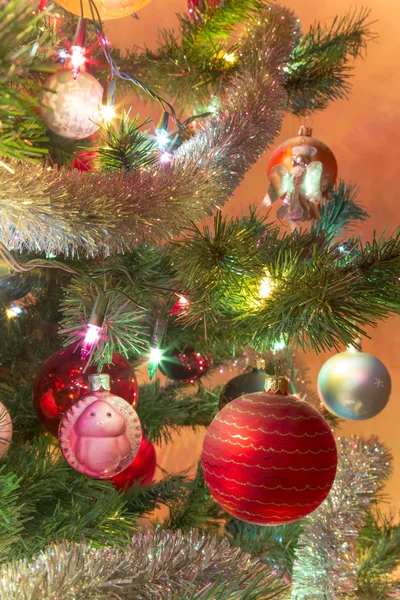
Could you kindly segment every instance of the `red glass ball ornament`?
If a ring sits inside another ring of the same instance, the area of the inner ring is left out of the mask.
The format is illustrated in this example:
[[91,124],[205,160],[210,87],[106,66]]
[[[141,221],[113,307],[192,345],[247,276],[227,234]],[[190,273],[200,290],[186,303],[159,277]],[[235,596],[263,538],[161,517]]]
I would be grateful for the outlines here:
[[152,482],[156,468],[156,454],[154,446],[152,442],[148,440],[143,436],[138,453],[130,465],[123,471],[117,475],[111,478],[116,490],[129,489],[135,484],[139,484],[143,486],[147,486]]
[[326,196],[327,190],[336,182],[338,171],[338,167],[336,159],[333,153],[327,145],[312,136],[312,129],[302,127],[299,132],[298,136],[288,139],[277,147],[270,158],[268,165],[268,179],[272,169],[277,165],[283,165],[290,172],[293,167],[292,161],[293,155],[293,148],[297,146],[301,146],[305,145],[314,147],[317,151],[311,160],[322,162],[323,168],[321,183],[321,193]]
[[318,411],[305,402],[293,396],[270,391],[247,394],[230,402],[217,415],[212,422],[205,437],[202,454],[202,466],[206,483],[212,495],[221,507],[237,519],[259,525],[280,525],[301,519],[316,509],[328,495],[335,477],[337,464],[337,452],[334,437],[328,424]]
[[73,168],[83,172],[95,170],[94,162],[98,155],[98,153],[93,150],[81,149],[76,152],[73,159],[72,164]]
[[166,376],[171,379],[186,382],[191,382],[203,376],[208,370],[212,362],[210,356],[204,356],[189,346],[185,346],[179,349],[164,350],[159,366],[160,371]]
[[[33,388],[33,402],[37,417],[47,431],[57,438],[59,424],[63,415],[68,409],[89,392],[88,375],[95,374],[98,369],[94,366],[90,366],[84,371],[88,359],[81,356],[81,349],[79,345],[73,344],[54,353],[41,367],[36,377]],[[115,395],[122,398],[135,408],[138,401],[138,384],[132,366],[121,354],[113,354],[113,364],[105,365],[102,372],[110,375],[111,387],[111,392]]]

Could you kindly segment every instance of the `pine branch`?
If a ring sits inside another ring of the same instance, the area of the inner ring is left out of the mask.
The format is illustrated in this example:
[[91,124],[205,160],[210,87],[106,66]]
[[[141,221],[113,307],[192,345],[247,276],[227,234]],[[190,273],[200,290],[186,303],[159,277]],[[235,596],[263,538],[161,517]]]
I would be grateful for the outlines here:
[[[359,586],[358,595],[363,598],[387,598],[396,586],[399,592],[399,582],[395,582],[392,576],[400,564],[400,526],[395,520],[394,515],[384,516],[376,506],[371,510],[365,526],[360,533],[358,543],[359,569],[358,582]],[[372,592],[375,592],[375,596],[371,596]]]
[[215,519],[222,517],[223,512],[214,502],[211,497],[205,482],[200,461],[197,467],[196,475],[191,485],[186,496],[181,500],[170,506],[170,512],[169,516],[163,524],[164,529],[188,531],[192,528],[202,527],[206,525],[210,528],[216,527]]
[[120,120],[116,123],[105,126],[101,126],[99,147],[92,149],[97,151],[98,157],[97,162],[101,171],[119,171],[128,172],[132,170],[142,168],[154,162],[157,158],[156,142],[150,140],[148,136],[148,131],[141,131],[141,128],[149,123],[150,118],[139,124],[139,115],[133,118],[129,118],[129,114],[123,113]]
[[349,185],[341,181],[337,187],[330,190],[326,199],[322,204],[320,211],[321,218],[312,224],[311,231],[316,237],[323,236],[326,240],[331,241],[336,237],[352,230],[366,220],[369,216],[362,206],[356,203],[358,193],[358,189],[353,185]]
[[202,387],[192,394],[185,394],[185,390],[174,385],[162,388],[158,379],[151,383],[140,387],[140,402],[137,409],[146,437],[156,443],[171,441],[172,432],[184,426],[194,427],[199,426],[208,426],[218,410],[219,388],[212,391]]
[[302,530],[301,522],[297,522],[282,526],[274,527],[262,527],[243,522],[236,519],[231,519],[226,526],[225,530],[232,545],[240,548],[244,551],[261,560],[285,577],[291,576],[294,561],[297,542]]
[[206,0],[204,8],[201,12],[200,18],[194,19],[184,14],[178,15],[181,32],[186,39],[192,36],[200,36],[203,38],[225,38],[230,35],[239,24],[243,23],[252,17],[256,13],[265,8],[271,2],[263,0],[225,0],[217,3]]
[[[108,482],[91,479],[81,475],[72,469],[60,455],[58,449],[49,447],[48,440],[44,436],[19,447],[15,442],[11,445],[3,471],[0,489],[0,505],[7,507],[10,485],[6,483],[12,474],[14,488],[13,510],[20,524],[13,527],[3,541],[8,547],[7,559],[29,556],[41,550],[51,542],[66,539],[79,542],[83,536],[93,541],[94,545],[104,545],[112,542],[123,545],[135,529],[136,515],[129,510],[123,494],[119,494]],[[13,540],[18,532],[18,541]]]
[[20,2],[16,0],[1,4],[0,12],[0,118],[1,123],[0,142],[0,156],[28,160],[37,159],[48,151],[43,147],[47,139],[46,129],[41,121],[34,114],[40,105],[36,97],[41,88],[31,77],[33,73],[49,70],[48,62],[52,46],[53,37],[45,27],[41,27],[42,17],[33,14],[32,5],[28,2]]
[[[195,228],[177,245],[174,264],[179,267],[179,276],[186,283],[189,296],[194,298],[189,315],[182,317],[182,324],[193,326],[207,320],[207,331],[215,334],[215,340],[229,327],[231,341],[251,345],[262,351],[284,335],[288,343],[298,344],[304,349],[326,350],[344,343],[348,344],[356,337],[366,335],[365,327],[376,323],[390,313],[400,311],[397,274],[400,261],[400,231],[387,240],[379,239],[363,246],[356,239],[349,243],[359,251],[344,255],[340,244],[330,246],[310,233],[279,237],[279,233],[273,229],[265,232],[265,241],[254,235],[254,224],[248,224],[248,231],[241,231],[246,223],[237,220],[221,225],[219,216],[215,223],[215,232],[212,236],[207,228],[202,232]],[[268,298],[260,299],[260,285],[267,269],[274,286]]]
[[[143,81],[150,81],[153,90],[165,97],[172,98],[175,104],[187,109],[188,105],[197,108],[201,113],[210,104],[213,95],[219,96],[230,79],[237,71],[236,53],[238,45],[230,43],[227,39],[235,29],[247,21],[253,14],[257,14],[265,7],[266,2],[258,0],[228,0],[217,6],[210,5],[201,19],[192,20],[185,14],[178,15],[179,27],[178,31],[164,29],[160,31],[157,51],[153,51],[146,47],[142,50],[137,48],[125,56],[117,55],[116,60],[123,70],[134,71],[136,76]],[[138,88],[134,90],[142,96]]]
[[265,581],[262,573],[257,576],[253,577],[249,584],[249,575],[240,575],[235,583],[220,582],[221,578],[211,585],[206,586],[199,590],[199,586],[191,593],[185,593],[185,596],[174,597],[174,600],[271,600],[275,598],[282,598],[286,597],[285,592],[288,592],[288,586],[275,582],[273,577]]
[[89,358],[89,362],[99,365],[100,371],[102,364],[112,362],[112,356],[114,352],[119,352],[128,357],[133,353],[139,353],[148,347],[147,334],[147,327],[143,319],[147,309],[137,302],[137,296],[133,289],[121,280],[110,285],[110,278],[104,278],[99,285],[95,279],[80,276],[73,278],[61,305],[64,316],[62,323],[63,328],[61,333],[66,337],[66,344],[83,342],[87,329],[87,323],[99,292],[105,293],[110,299],[107,311],[107,325]]
[[182,502],[187,495],[188,486],[187,473],[183,473],[173,474],[165,476],[161,481],[155,482],[146,487],[140,486],[133,486],[130,490],[123,492],[128,510],[133,513],[138,517],[145,516],[164,505],[173,505],[178,502]]
[[326,108],[330,101],[347,98],[351,88],[350,79],[353,69],[352,61],[364,55],[367,44],[377,37],[371,32],[370,11],[364,8],[358,11],[350,12],[342,17],[336,17],[330,27],[315,23],[306,35],[297,44],[287,65],[284,69],[287,75],[286,88],[288,95],[288,110],[298,115],[305,114],[309,111],[320,110]]
[[19,480],[15,474],[5,472],[4,465],[0,469],[0,495],[1,499],[0,508],[0,560],[3,561],[8,559],[15,545],[20,543],[24,525],[24,521],[22,516],[20,507]]

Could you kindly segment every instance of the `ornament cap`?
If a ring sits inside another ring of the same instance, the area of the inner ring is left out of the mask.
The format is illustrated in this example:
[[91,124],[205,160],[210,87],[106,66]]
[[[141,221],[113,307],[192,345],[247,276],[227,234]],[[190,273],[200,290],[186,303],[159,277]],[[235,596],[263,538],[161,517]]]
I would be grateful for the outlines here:
[[299,129],[298,134],[299,136],[312,137],[312,132],[313,132],[312,128],[308,126],[302,125]]
[[90,391],[97,391],[101,389],[105,390],[110,391],[110,375],[103,373],[96,374],[92,374],[88,376]]
[[352,343],[347,346],[347,351],[352,352],[361,352],[362,350],[362,343],[361,338],[356,338]]
[[272,393],[279,393],[285,395],[287,395],[289,391],[289,383],[288,379],[281,375],[281,368],[280,361],[277,361],[275,365],[275,371],[274,375],[267,375],[265,382],[265,391]]

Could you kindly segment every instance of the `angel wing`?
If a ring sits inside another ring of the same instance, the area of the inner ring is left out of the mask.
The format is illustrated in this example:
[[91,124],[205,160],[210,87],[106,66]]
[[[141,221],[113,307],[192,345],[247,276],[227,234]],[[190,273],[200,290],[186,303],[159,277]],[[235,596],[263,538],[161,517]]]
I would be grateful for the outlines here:
[[271,171],[269,181],[269,186],[267,194],[264,199],[262,204],[269,206],[274,202],[286,195],[290,196],[294,189],[294,176],[282,165],[275,165]]
[[307,200],[312,203],[317,203],[322,201],[321,186],[321,182],[323,167],[322,163],[319,161],[313,161],[308,165],[303,174],[300,189],[300,194]]

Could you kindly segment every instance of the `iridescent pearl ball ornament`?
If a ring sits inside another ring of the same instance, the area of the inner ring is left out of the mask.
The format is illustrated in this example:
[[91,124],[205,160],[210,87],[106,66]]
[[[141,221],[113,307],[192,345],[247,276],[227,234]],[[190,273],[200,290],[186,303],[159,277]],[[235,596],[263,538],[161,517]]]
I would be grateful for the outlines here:
[[360,345],[350,346],[347,350],[328,359],[321,369],[318,376],[318,394],[325,407],[336,416],[349,420],[364,420],[374,417],[384,409],[389,399],[391,391],[391,380],[389,372],[385,366],[379,359],[372,355],[361,351]]
[[283,377],[266,378],[265,391],[243,395],[227,404],[217,415],[212,422],[205,437],[202,453],[202,467],[206,483],[212,496],[223,509],[237,519],[257,525],[280,525],[298,520],[313,512],[326,498],[334,481],[337,465],[337,451],[334,437],[328,424],[319,412],[306,402],[288,394],[288,381]]
[[107,479],[114,476],[123,471],[130,465],[138,453],[142,439],[142,433],[139,419],[137,414],[131,406],[122,399],[110,393],[110,379],[108,375],[103,374],[89,375],[90,393],[67,411],[61,421],[58,435],[62,452],[67,461],[74,469],[83,474],[96,479]]
[[91,19],[96,18],[100,20],[107,20],[125,17],[135,13],[151,2],[151,0],[66,0],[56,0],[54,1],[68,11],[76,15]]
[[2,458],[6,455],[12,439],[13,430],[12,421],[9,413],[4,404],[0,402],[0,458]]
[[98,130],[101,117],[99,110],[102,104],[103,89],[100,83],[91,75],[83,70],[75,80],[70,69],[63,69],[54,74],[45,82],[44,86],[47,90],[41,99],[42,105],[41,112],[43,120],[52,131],[62,137],[77,140],[89,137]]

